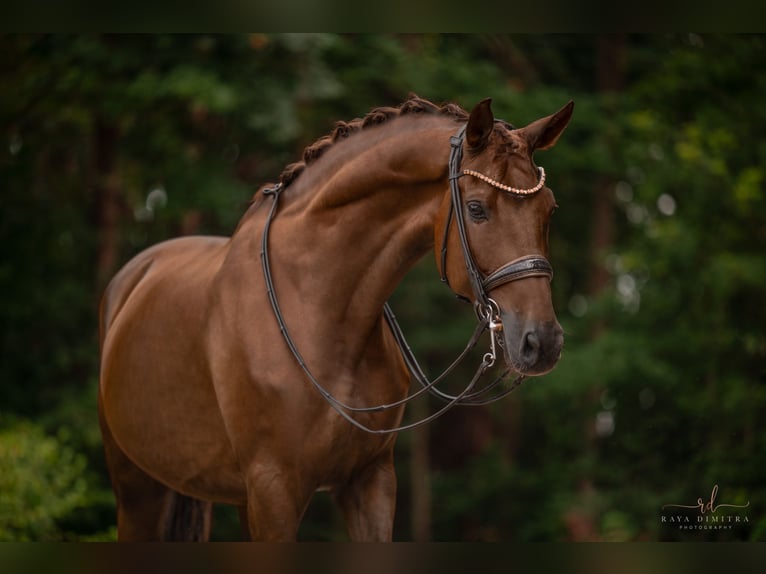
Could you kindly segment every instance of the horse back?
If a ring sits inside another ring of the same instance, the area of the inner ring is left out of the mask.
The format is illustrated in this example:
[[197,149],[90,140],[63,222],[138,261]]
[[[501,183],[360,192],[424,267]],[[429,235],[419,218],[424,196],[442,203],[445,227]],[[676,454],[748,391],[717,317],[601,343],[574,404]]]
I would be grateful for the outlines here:
[[220,264],[219,257],[214,257],[227,242],[229,238],[208,236],[191,236],[164,241],[145,250],[136,255],[121,268],[105,289],[100,306],[100,342],[102,347],[109,328],[132,295],[151,272],[164,273],[188,269],[192,262],[199,263],[201,258],[210,259],[211,265],[207,266],[206,272],[212,275]]

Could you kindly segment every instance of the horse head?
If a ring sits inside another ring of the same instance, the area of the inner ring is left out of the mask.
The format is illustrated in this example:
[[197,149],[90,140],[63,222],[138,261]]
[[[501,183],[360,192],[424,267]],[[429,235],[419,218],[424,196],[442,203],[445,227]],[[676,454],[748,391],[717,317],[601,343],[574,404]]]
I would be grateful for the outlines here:
[[480,313],[486,316],[504,352],[505,359],[509,366],[523,375],[539,375],[550,371],[559,359],[563,344],[563,332],[553,309],[550,284],[552,269],[548,263],[548,229],[556,203],[552,190],[545,184],[545,172],[534,163],[534,152],[552,147],[571,119],[573,107],[572,101],[557,112],[516,130],[506,122],[494,119],[489,99],[485,99],[473,109],[465,126],[452,140],[453,151],[450,162],[450,190],[444,197],[435,229],[435,252],[440,273],[456,294],[473,302]]

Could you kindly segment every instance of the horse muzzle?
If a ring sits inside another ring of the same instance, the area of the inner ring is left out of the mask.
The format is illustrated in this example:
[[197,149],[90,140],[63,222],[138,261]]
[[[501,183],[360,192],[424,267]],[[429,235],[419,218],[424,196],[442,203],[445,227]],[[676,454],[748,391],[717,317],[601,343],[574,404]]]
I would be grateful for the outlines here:
[[514,370],[527,376],[533,376],[542,375],[552,370],[560,358],[563,345],[563,331],[557,320],[540,322],[520,320],[514,313],[501,312],[500,316],[502,325],[500,333],[506,361]]

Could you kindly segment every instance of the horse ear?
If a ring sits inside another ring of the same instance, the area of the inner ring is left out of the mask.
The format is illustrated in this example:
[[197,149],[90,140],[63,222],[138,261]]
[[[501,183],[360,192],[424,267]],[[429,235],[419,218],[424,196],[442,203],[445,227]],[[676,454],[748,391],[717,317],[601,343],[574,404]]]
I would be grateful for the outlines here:
[[469,147],[473,149],[482,149],[486,144],[494,125],[494,117],[491,108],[491,98],[486,98],[477,104],[471,112],[466,129],[466,141]]
[[542,150],[547,149],[553,146],[570,121],[572,116],[574,105],[574,101],[570,101],[557,112],[547,117],[535,121],[521,129],[531,151],[538,149]]

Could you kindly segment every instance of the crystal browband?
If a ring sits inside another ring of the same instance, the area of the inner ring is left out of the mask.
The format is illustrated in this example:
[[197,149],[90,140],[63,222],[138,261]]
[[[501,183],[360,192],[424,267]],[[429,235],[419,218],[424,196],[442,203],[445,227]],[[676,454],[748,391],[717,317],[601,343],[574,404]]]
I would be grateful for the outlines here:
[[504,191],[515,194],[524,195],[528,195],[536,193],[544,186],[546,177],[545,171],[542,167],[538,167],[540,178],[538,184],[532,188],[522,189],[513,187],[499,182],[479,172],[468,169],[463,169],[463,174],[473,176],[490,185]]

